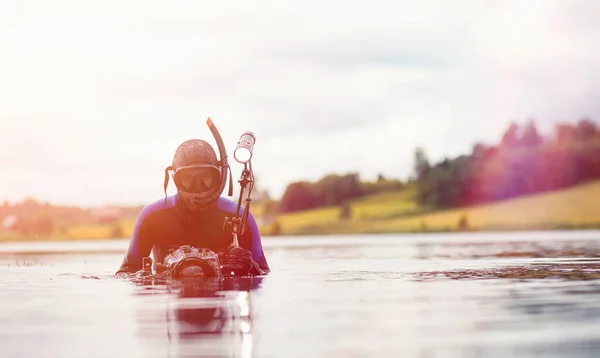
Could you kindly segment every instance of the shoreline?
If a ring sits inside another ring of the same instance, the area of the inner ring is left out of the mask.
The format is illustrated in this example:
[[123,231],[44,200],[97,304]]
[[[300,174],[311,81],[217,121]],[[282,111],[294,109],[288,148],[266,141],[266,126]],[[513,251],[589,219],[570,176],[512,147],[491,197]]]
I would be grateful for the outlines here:
[[[467,229],[466,230],[452,229],[406,230],[350,230],[334,231],[316,230],[313,228],[296,232],[282,232],[275,235],[266,230],[261,231],[261,236],[273,238],[294,236],[301,237],[315,236],[364,235],[377,235],[382,234],[386,235],[401,234],[434,234],[481,233],[523,232],[529,232],[578,231],[589,231],[600,230],[600,223],[591,225],[565,225],[515,226],[503,226]],[[62,237],[58,236],[48,237],[18,237],[11,235],[9,239],[4,236],[0,236],[0,244],[4,243],[37,242],[52,242],[87,241],[91,242],[96,241],[112,241],[129,240],[131,237]]]

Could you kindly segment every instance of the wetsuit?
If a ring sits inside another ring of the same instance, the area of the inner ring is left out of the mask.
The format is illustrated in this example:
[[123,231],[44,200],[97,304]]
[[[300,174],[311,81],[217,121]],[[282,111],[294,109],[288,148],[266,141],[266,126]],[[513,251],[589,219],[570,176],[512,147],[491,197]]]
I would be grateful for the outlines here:
[[[220,196],[216,203],[200,214],[190,214],[179,200],[177,194],[168,197],[166,202],[162,199],[148,205],[143,209],[137,219],[127,253],[118,272],[136,272],[142,269],[142,259],[149,256],[152,250],[154,263],[162,263],[170,249],[177,249],[183,245],[190,245],[200,248],[207,248],[215,252],[225,251],[232,242],[232,234],[224,231],[224,221],[226,217],[236,213],[237,203]],[[269,267],[264,254],[258,227],[253,215],[249,213],[245,232],[238,236],[239,246],[252,252],[252,258],[264,272],[270,272]]]

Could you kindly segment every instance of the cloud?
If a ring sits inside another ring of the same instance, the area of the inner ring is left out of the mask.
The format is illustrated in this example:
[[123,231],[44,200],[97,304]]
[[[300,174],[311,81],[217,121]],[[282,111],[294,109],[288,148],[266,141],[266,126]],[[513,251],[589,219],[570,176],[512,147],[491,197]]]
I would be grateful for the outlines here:
[[[182,1],[172,4],[153,1],[54,1],[4,1],[0,7],[0,42],[4,51],[0,61],[0,131],[3,135],[0,163],[0,197],[15,199],[30,194],[58,202],[97,203],[105,202],[145,202],[161,195],[163,171],[180,141],[196,136],[214,141],[204,122],[208,116],[213,117],[231,152],[241,132],[249,129],[257,134],[255,169],[263,185],[279,196],[289,181],[318,178],[326,173],[357,171],[370,178],[379,173],[403,178],[410,174],[414,147],[422,145],[433,160],[468,152],[476,141],[495,142],[511,121],[535,117],[543,131],[550,132],[555,121],[574,120],[581,116],[600,117],[600,106],[595,99],[600,95],[596,40],[600,34],[600,8],[595,1],[485,1],[362,2],[340,1],[323,2],[235,4]],[[234,163],[234,178],[240,171]]]

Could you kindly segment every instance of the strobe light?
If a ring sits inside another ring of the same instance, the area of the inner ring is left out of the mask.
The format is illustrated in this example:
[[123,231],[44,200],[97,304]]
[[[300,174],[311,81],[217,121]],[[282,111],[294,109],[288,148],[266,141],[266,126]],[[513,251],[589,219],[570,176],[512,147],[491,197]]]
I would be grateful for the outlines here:
[[242,164],[246,164],[251,160],[253,153],[253,147],[255,143],[256,139],[255,135],[251,132],[247,131],[242,134],[240,138],[234,151],[234,157],[236,161]]

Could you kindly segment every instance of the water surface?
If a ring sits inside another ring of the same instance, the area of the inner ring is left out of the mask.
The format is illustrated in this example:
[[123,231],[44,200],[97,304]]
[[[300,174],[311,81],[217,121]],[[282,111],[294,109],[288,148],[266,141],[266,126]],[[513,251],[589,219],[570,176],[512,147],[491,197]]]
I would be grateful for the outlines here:
[[600,231],[595,231],[435,234],[264,238],[264,248],[273,273],[263,278],[194,282],[176,286],[150,282],[145,284],[117,280],[111,277],[120,264],[128,244],[126,240],[78,242],[8,243],[0,245],[0,357],[390,357],[600,357]]

